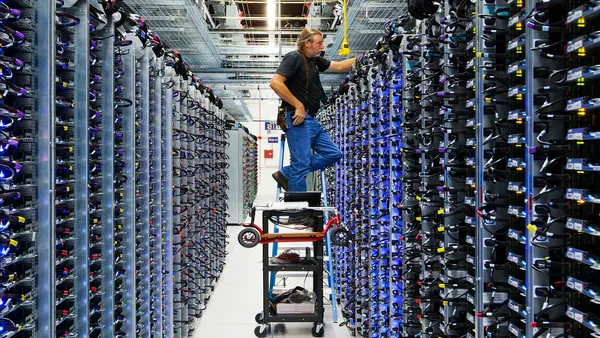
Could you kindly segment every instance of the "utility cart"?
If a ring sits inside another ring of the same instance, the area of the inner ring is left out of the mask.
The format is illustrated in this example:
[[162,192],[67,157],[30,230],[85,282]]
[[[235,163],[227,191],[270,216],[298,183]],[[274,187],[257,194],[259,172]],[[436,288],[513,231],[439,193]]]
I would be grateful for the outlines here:
[[[275,203],[269,207],[254,206],[251,215],[253,224],[256,211],[262,211],[262,227],[260,236],[263,247],[263,310],[255,316],[255,320],[260,325],[256,327],[254,332],[257,337],[266,337],[270,323],[281,323],[304,322],[313,324],[312,333],[313,337],[322,337],[324,333],[323,304],[323,281],[324,233],[323,229],[325,212],[335,213],[335,207],[312,207],[287,203]],[[276,273],[282,271],[313,272],[313,291],[316,295],[314,302],[314,308],[309,306],[310,313],[277,313],[275,306],[270,304],[271,297],[270,282],[270,272]],[[286,242],[303,242],[308,244],[314,253],[312,263],[306,264],[272,264],[269,252],[269,245],[276,236]],[[311,219],[312,232],[303,232],[299,231],[284,234],[278,233],[269,233],[269,224],[282,217],[292,217],[292,219]]]

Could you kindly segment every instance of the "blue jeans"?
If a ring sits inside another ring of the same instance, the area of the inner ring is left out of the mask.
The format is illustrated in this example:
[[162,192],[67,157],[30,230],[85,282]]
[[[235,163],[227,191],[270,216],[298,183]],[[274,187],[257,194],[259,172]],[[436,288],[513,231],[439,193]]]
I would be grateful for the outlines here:
[[[281,171],[284,176],[288,179],[288,190],[300,192],[307,191],[306,180],[308,173],[323,169],[336,163],[341,159],[342,154],[338,147],[334,144],[330,136],[327,132],[313,116],[306,115],[303,123],[294,127],[292,117],[295,111],[289,111],[285,113],[288,126],[286,133],[290,155],[290,166],[283,167]],[[311,154],[313,149],[316,154]]]

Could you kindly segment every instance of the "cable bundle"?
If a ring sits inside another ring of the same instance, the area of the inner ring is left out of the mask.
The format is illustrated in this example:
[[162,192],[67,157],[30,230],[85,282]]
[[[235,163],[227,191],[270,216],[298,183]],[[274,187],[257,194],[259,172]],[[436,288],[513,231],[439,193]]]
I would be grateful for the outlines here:
[[416,19],[420,20],[424,20],[430,17],[436,13],[440,5],[436,2],[431,0],[408,0],[408,10],[411,16]]

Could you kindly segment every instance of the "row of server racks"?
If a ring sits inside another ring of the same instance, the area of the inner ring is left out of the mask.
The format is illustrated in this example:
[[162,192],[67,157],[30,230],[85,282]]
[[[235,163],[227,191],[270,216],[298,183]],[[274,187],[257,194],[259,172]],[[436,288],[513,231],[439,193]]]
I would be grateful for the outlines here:
[[597,1],[527,0],[408,1],[408,11],[384,26],[385,35],[374,50],[361,56],[321,119],[344,154],[340,163],[328,172],[329,195],[353,235],[354,246],[335,249],[336,286],[343,315],[351,332],[364,337],[600,337],[600,321],[598,317],[600,252],[597,246],[600,196],[599,155],[600,126],[594,114],[599,107],[600,62],[598,58],[600,5]]
[[111,15],[105,15],[103,6],[93,1],[19,0],[0,3],[0,255],[0,337],[186,337],[192,335],[196,318],[201,315],[224,264],[226,229],[226,190],[221,187],[227,176],[226,134],[223,114],[196,85],[175,72],[167,55],[158,57],[149,46],[143,45],[138,33],[117,29]]

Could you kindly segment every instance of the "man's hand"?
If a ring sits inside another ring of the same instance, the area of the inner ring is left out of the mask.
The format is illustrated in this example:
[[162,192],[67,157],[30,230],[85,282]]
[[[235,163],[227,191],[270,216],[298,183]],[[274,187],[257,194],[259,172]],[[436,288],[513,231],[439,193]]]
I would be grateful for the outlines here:
[[306,112],[304,106],[299,106],[301,107],[297,107],[293,116],[292,115],[293,121],[293,125],[299,125],[303,123],[306,115]]
[[327,70],[329,71],[338,72],[348,72],[350,71],[353,64],[355,63],[356,57],[341,61],[331,61],[330,66]]

